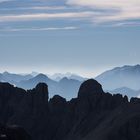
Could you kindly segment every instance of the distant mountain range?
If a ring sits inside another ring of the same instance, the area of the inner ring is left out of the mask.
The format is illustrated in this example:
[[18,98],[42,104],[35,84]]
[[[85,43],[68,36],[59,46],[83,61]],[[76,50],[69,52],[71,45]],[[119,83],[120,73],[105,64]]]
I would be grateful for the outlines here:
[[[32,72],[31,74],[14,74],[6,72],[0,74],[0,82],[8,82],[16,86],[26,89],[31,89],[36,86],[39,82],[43,82],[49,85],[49,90],[51,98],[54,94],[58,94],[68,99],[70,99],[76,96],[76,92],[77,93],[81,83],[88,79],[81,76],[75,74],[69,73],[64,74],[58,73],[57,73],[53,75],[44,74],[40,74],[36,72]],[[126,95],[130,98],[131,97],[138,97],[140,94],[140,65],[137,65],[133,66],[129,66],[117,67],[111,70],[106,71],[94,78],[102,84],[105,91],[108,91],[115,94],[117,93],[121,93],[122,95]]]
[[[77,93],[81,83],[83,82],[81,81],[79,81],[83,79],[83,80],[85,79],[81,77],[77,75],[71,74],[70,73],[66,75],[66,77],[62,77],[66,74],[62,74],[60,79],[58,80],[54,80],[50,79],[47,75],[43,74],[41,74],[35,75],[38,73],[34,72],[30,74],[23,75],[19,74],[14,74],[6,72],[5,72],[1,74],[0,75],[0,82],[7,82],[12,84],[18,87],[23,88],[27,90],[27,89],[31,89],[37,85],[38,83],[43,82],[47,84],[48,84],[49,88],[50,96],[51,97],[56,94],[58,94],[68,99],[70,99],[76,97],[76,93]],[[73,78],[71,77],[76,78],[74,79],[70,79]],[[79,80],[76,80],[76,79],[78,79],[79,77]],[[57,73],[56,75],[58,75]]]
[[47,75],[48,77],[56,81],[59,81],[65,77],[69,79],[74,79],[82,82],[88,79],[86,78],[85,78],[79,75],[71,73],[70,74],[69,72],[64,74],[60,73],[56,73],[52,75]]
[[69,79],[65,77],[63,78],[59,81],[58,82],[51,79],[46,76],[47,75],[42,74],[38,74],[38,75],[28,80],[24,80],[19,82],[18,84],[17,82],[17,86],[25,89],[31,89],[36,86],[39,82],[43,82],[48,84],[49,88],[50,95],[51,97],[56,94],[58,94],[65,97],[65,98],[70,99],[73,97],[76,97],[76,91],[77,93],[80,86],[81,82],[77,80],[73,79]]
[[112,90],[122,87],[126,87],[131,89],[138,90],[140,89],[140,65],[136,65],[134,66],[129,66],[117,67],[111,70],[106,71],[95,78],[96,80],[102,84],[104,89],[111,90]]
[[4,72],[0,74],[0,81],[3,82],[8,82],[14,84],[17,82],[20,82],[22,80],[27,80],[33,77],[31,74],[21,75],[23,74],[15,74],[7,72]]
[[120,87],[122,88],[118,88],[113,90],[107,91],[114,94],[118,94],[119,93],[123,95],[123,96],[127,95],[129,98],[129,100],[132,96],[135,97],[139,97],[140,95],[140,90],[135,90],[125,87]]

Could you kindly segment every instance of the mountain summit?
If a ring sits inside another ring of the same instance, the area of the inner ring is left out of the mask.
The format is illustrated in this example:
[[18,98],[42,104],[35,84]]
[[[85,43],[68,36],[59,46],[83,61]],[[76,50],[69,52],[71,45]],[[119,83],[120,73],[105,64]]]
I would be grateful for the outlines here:
[[90,80],[85,81],[80,87],[78,95],[78,97],[83,95],[84,94],[90,94],[99,93],[103,93],[103,90],[101,84],[99,84],[96,80],[92,79],[88,79]]

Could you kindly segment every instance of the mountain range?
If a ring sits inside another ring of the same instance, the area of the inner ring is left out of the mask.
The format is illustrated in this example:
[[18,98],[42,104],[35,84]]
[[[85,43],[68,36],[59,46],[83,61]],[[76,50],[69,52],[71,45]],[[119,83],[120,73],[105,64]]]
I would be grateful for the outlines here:
[[120,88],[119,88],[112,90],[109,91],[108,89],[108,92],[115,94],[121,93],[124,97],[126,94],[129,98],[130,99],[132,97],[139,97],[140,95],[140,90],[134,90],[126,87],[122,87]]
[[131,89],[138,90],[140,89],[139,82],[140,84],[140,65],[130,66],[126,66],[128,65],[121,67],[117,67],[113,69],[106,71],[95,78],[98,81],[102,84],[104,89],[110,90],[114,90],[114,89],[122,87],[126,87]]
[[[68,100],[76,96],[75,92],[76,93],[77,93],[81,83],[87,79],[83,77],[76,74],[70,73],[63,74],[59,73],[57,73],[53,75],[44,74],[40,74],[36,72],[32,72],[31,74],[14,74],[6,72],[0,74],[0,81],[3,82],[8,82],[18,87],[20,87],[26,89],[31,89],[36,86],[39,82],[43,82],[47,84],[48,84],[49,88],[50,96],[51,97],[56,94],[58,94],[68,99]],[[140,65],[137,65],[133,66],[129,66],[117,67],[113,69],[104,72],[96,77],[94,78],[103,85],[103,89],[110,92],[114,94],[120,93],[123,95],[127,95],[129,98],[134,97],[139,97],[140,93],[140,84],[139,86],[140,80]]]
[[[0,125],[0,132],[0,136],[1,140],[4,140],[10,138],[15,140],[19,140],[22,136],[22,140],[74,140],[135,140],[139,140],[140,138],[139,132],[140,128],[140,99],[136,98],[131,98],[129,102],[127,96],[123,96],[119,94],[113,95],[109,93],[105,93],[102,88],[101,84],[95,80],[89,79],[81,84],[78,93],[77,97],[70,100],[71,101],[66,101],[66,99],[58,95],[56,95],[49,99],[48,86],[44,83],[38,83],[34,89],[25,91],[24,89],[18,88],[13,86],[8,83],[0,83]],[[6,125],[9,127],[1,127]]]
[[[24,75],[18,74],[12,74],[7,72],[3,72],[5,73],[0,74],[0,81],[3,82],[7,82],[12,84],[16,86],[28,90],[26,89],[31,89],[35,87],[38,83],[43,82],[49,85],[49,87],[50,97],[55,96],[53,95],[58,94],[68,99],[68,100],[74,97],[76,97],[76,94],[74,93],[77,93],[81,83],[82,83],[81,81],[74,79],[70,79],[66,77],[62,77],[59,81],[57,81],[50,79],[47,75],[43,74],[39,74],[35,76],[34,76],[31,74]],[[70,76],[74,76],[74,75],[68,75]],[[76,74],[75,76],[76,77]]]
[[61,73],[56,73],[52,75],[47,75],[49,78],[56,81],[60,81],[61,79],[65,77],[69,79],[74,79],[82,82],[88,79],[86,78],[85,78],[79,75],[68,72],[68,73],[63,74]]
[[24,80],[19,82],[18,84],[17,82],[17,86],[25,89],[31,89],[35,87],[38,83],[43,82],[48,84],[49,88],[50,95],[51,97],[55,95],[56,94],[58,94],[68,99],[70,99],[76,97],[76,94],[74,93],[78,92],[78,90],[80,86],[81,82],[77,80],[73,79],[69,79],[65,77],[63,78],[59,81],[58,82],[51,79],[46,76],[47,75],[42,74],[38,74],[38,75],[28,80]]

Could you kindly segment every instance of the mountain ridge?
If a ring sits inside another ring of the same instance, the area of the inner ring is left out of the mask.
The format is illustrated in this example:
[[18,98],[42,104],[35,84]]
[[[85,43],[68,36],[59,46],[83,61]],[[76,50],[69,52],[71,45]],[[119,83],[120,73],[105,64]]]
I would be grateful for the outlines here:
[[69,79],[66,77],[63,78],[59,81],[58,82],[51,79],[47,76],[43,74],[38,74],[38,75],[28,80],[20,81],[22,82],[17,83],[17,87],[19,87],[23,88],[27,90],[27,89],[31,89],[35,87],[39,82],[43,82],[47,84],[48,84],[49,88],[49,90],[51,97],[55,95],[56,94],[61,94],[59,95],[63,96],[69,100],[73,97],[76,97],[76,94],[74,93],[78,92],[78,90],[80,86],[81,82],[77,80],[71,79]]
[[140,81],[140,65],[128,66],[130,65],[125,65],[125,66],[113,68],[113,69],[106,71],[94,78],[98,81],[103,85],[104,89],[111,90],[113,90],[117,88],[123,87],[127,87],[135,90],[139,90],[140,88],[139,84],[138,84]]
[[[57,73],[51,76],[47,74],[45,74],[34,72],[30,74],[14,74],[7,72],[5,72],[0,74],[0,81],[3,82],[8,82],[16,86],[26,89],[30,89],[34,88],[36,84],[40,82],[44,82],[49,85],[49,90],[51,95],[60,94],[60,95],[65,97],[69,100],[74,97],[76,97],[76,93],[77,93],[81,83],[87,79],[72,73],[60,74],[62,73]],[[110,91],[115,94],[116,93],[120,93],[124,95],[128,95],[129,99],[131,97],[139,97],[139,92],[140,88],[139,84],[140,80],[140,65],[138,64],[136,65],[125,65],[121,67],[117,67],[110,70],[104,72],[95,78],[98,81],[103,85],[103,89],[106,91]],[[67,78],[66,83],[62,81],[66,78]],[[125,89],[121,87],[126,87]]]
[[133,97],[139,97],[140,93],[140,90],[134,90],[127,87],[122,87],[115,89],[108,92],[115,94],[119,93],[123,95],[127,95],[130,99],[133,95]]

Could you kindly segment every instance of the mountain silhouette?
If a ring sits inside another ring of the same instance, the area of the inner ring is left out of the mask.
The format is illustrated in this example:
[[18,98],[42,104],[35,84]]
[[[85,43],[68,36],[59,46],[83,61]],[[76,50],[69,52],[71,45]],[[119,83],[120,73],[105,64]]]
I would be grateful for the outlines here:
[[[79,89],[77,97],[69,101],[59,95],[56,95],[49,100],[49,94],[48,87],[45,83],[41,83],[37,84],[35,88],[26,91],[20,88],[15,87],[7,83],[0,83],[0,113],[1,111],[0,120],[0,124],[15,125],[21,126],[31,137],[34,140],[84,140],[139,140],[140,138],[139,132],[140,128],[140,99],[136,98],[131,98],[129,102],[127,96],[123,96],[119,94],[113,95],[109,93],[105,93],[102,88],[102,85],[95,80],[90,79],[81,84]],[[68,79],[63,79],[64,83]],[[42,74],[40,77],[44,77]]]
[[[31,89],[35,87],[38,83],[43,82],[47,84],[48,84],[49,88],[50,97],[52,97],[56,94],[58,94],[64,97],[68,100],[72,98],[76,97],[76,93],[77,93],[80,86],[83,81],[87,80],[87,79],[76,74],[70,73],[63,74],[59,73],[57,73],[53,75],[38,74],[37,72],[33,72],[30,74],[15,74],[7,72],[5,72],[0,74],[0,81],[3,82],[7,82],[12,84],[18,87],[26,89]],[[95,79],[102,84],[105,91],[109,91],[114,94],[119,93],[123,95],[127,95],[129,98],[134,97],[139,97],[140,85],[139,87],[140,77],[140,65],[136,65],[134,66],[129,66],[117,67],[111,70],[105,72],[96,77]]]
[[28,80],[20,81],[18,84],[17,82],[17,86],[25,89],[31,89],[35,87],[38,83],[42,82],[48,84],[49,88],[50,95],[51,97],[55,95],[56,94],[58,94],[65,97],[65,98],[70,99],[73,97],[76,97],[76,93],[77,93],[81,83],[80,81],[72,79],[69,79],[65,77],[61,79],[61,80],[57,82],[47,77],[46,75],[42,74],[38,74],[38,75]]

